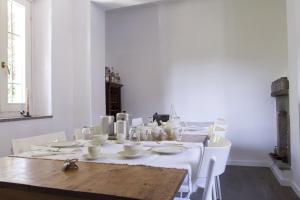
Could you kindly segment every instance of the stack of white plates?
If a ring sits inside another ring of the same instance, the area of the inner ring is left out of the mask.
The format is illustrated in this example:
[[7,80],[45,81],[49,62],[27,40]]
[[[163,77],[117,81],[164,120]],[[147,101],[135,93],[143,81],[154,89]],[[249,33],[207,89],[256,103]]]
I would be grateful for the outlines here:
[[132,152],[126,151],[121,151],[117,153],[122,157],[130,159],[139,158],[149,154],[150,152],[143,150],[139,150],[141,151]]
[[150,150],[153,152],[160,154],[178,154],[183,152],[187,150],[189,148],[183,147],[185,146],[170,145],[168,146],[160,146],[154,147]]
[[59,142],[54,142],[50,144],[51,147],[60,148],[65,148],[78,147],[82,146],[80,142],[76,141],[63,141]]

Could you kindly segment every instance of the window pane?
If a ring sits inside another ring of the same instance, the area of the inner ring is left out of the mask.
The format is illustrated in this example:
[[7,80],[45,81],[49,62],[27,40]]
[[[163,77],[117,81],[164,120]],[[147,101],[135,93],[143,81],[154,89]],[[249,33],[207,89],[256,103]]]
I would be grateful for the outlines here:
[[8,103],[25,103],[25,77],[26,73],[25,69],[25,52],[25,24],[25,7],[22,5],[12,0],[8,0],[8,66],[9,70],[8,77]]
[[23,95],[24,97],[24,92],[22,87],[23,86],[19,84],[9,83],[8,86],[8,101],[10,102],[14,102],[15,104],[14,99],[21,99]]

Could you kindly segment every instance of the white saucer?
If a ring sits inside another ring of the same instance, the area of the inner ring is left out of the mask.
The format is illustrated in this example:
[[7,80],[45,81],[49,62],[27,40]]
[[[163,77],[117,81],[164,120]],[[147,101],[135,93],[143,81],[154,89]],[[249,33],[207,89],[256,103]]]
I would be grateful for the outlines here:
[[139,151],[135,153],[130,153],[126,151],[122,151],[118,152],[119,155],[125,158],[133,159],[136,158],[142,157],[148,154],[149,154],[149,152],[144,150],[140,150],[142,151]]
[[83,157],[87,160],[96,160],[101,157],[101,154],[100,154],[95,157],[93,157],[89,154],[84,154]]
[[182,146],[168,145],[170,146],[160,146],[154,147],[150,150],[152,151],[159,154],[178,154],[183,152],[187,150],[187,148]]

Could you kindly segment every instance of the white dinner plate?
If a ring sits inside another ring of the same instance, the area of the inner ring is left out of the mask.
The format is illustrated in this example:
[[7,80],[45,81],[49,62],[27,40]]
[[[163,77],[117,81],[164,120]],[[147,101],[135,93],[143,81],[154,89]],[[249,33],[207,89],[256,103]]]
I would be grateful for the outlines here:
[[208,131],[208,128],[206,127],[202,127],[192,126],[188,126],[183,128],[185,129],[183,130],[188,131],[196,131],[203,132]]
[[61,148],[72,147],[76,147],[80,146],[80,142],[74,141],[64,141],[60,142],[55,142],[50,144],[51,147]]
[[183,146],[168,145],[170,146],[166,146],[154,147],[152,148],[151,151],[156,153],[163,154],[178,154],[183,152],[187,150],[187,148]]
[[148,154],[149,154],[149,152],[144,150],[140,150],[142,151],[139,151],[133,154],[134,153],[129,153],[125,151],[122,151],[118,152],[119,155],[125,158],[132,159],[142,157]]

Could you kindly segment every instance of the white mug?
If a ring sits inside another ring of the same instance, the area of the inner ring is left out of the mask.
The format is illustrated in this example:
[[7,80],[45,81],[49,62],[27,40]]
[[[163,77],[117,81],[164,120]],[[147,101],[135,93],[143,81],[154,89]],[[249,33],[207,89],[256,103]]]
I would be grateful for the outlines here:
[[142,148],[143,147],[139,144],[135,143],[127,143],[129,144],[124,144],[123,149],[124,147],[124,151],[130,154],[134,154],[141,150]]
[[126,134],[124,133],[117,133],[117,143],[120,143],[121,144],[125,142]]
[[109,134],[110,131],[109,128],[110,130],[109,125],[109,116],[100,116],[100,122],[101,132],[104,134]]
[[108,139],[108,135],[106,134],[96,134],[98,135],[93,135],[92,142],[94,145],[101,145],[105,144],[106,140]]
[[90,146],[88,146],[88,152],[91,157],[95,157],[99,156],[100,152],[100,146],[96,146],[92,145]]

